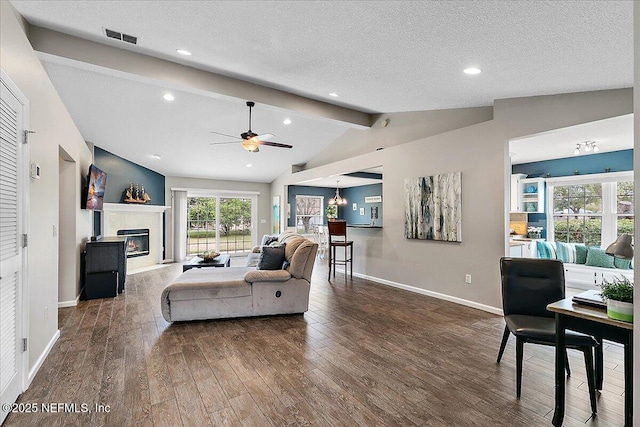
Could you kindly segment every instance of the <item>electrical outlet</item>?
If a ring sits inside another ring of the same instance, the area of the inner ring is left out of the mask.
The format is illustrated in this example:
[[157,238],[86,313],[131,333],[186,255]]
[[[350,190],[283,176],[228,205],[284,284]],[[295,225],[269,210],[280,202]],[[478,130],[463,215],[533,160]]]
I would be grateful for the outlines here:
[[48,307],[44,307],[44,320],[48,320],[49,313],[48,312]]
[[260,219],[260,223],[262,224],[266,224],[267,220],[266,222],[266,219]]
[[57,237],[57,226],[55,225],[53,225],[53,237]]
[[470,284],[472,283],[472,279],[470,274],[465,274],[465,283]]

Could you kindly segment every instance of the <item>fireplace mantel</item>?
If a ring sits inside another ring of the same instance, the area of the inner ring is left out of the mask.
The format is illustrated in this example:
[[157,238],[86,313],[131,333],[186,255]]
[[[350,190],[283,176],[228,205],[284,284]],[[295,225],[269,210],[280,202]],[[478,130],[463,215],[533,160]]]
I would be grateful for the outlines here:
[[171,206],[148,205],[137,204],[115,203],[103,203],[103,211],[129,212],[150,213],[162,213],[166,210],[171,208]]

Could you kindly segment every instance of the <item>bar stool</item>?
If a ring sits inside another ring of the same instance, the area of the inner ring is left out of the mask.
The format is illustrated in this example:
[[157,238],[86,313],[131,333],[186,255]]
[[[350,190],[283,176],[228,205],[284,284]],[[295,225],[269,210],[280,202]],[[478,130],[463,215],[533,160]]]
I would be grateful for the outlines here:
[[[334,277],[335,279],[335,268],[336,264],[345,266],[345,279],[347,272],[347,264],[351,264],[350,277],[353,278],[353,264],[352,260],[353,252],[353,241],[347,240],[347,232],[346,221],[342,220],[342,221],[337,220],[328,222],[328,232],[329,272],[329,279],[330,281],[332,267]],[[336,260],[336,247],[344,247],[344,259],[340,260]],[[337,237],[337,241],[333,239]]]

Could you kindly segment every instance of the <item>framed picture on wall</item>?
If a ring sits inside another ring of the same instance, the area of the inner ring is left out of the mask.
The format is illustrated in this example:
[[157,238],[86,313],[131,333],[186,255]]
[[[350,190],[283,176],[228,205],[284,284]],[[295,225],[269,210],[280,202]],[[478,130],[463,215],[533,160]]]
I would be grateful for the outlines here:
[[272,234],[280,234],[280,196],[273,196],[272,209]]

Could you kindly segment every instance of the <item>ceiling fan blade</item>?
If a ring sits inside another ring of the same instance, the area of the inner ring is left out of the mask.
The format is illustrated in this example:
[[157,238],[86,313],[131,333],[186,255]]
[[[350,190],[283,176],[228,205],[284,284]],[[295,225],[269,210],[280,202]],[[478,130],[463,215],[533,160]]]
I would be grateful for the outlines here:
[[267,141],[260,141],[259,143],[260,145],[271,146],[282,148],[293,148],[293,146],[286,144],[279,143],[275,142]]
[[238,139],[237,141],[233,141],[217,142],[211,142],[210,145],[215,145],[232,144],[236,144],[240,142]]
[[261,134],[256,136],[255,138],[261,141],[266,141],[274,137],[274,135],[269,133],[265,133],[267,134]]
[[210,133],[216,134],[232,138],[238,138],[238,136],[236,135],[230,135],[218,132],[211,131]]

